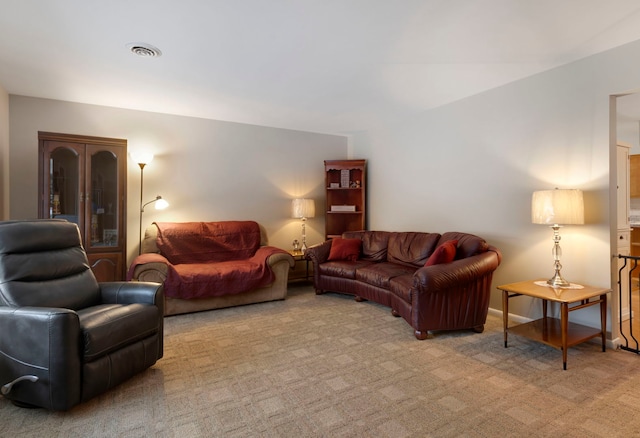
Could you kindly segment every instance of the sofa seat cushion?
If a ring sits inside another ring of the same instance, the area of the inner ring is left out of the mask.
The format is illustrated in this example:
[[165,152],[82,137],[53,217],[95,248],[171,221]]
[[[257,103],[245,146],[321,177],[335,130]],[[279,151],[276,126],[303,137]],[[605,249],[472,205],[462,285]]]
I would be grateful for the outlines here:
[[375,264],[372,262],[359,260],[357,261],[330,261],[320,264],[318,268],[318,273],[323,276],[347,278],[348,279],[356,279],[356,270]]
[[159,309],[155,306],[137,303],[128,305],[108,304],[94,306],[77,311],[83,338],[85,362],[90,362],[132,343],[152,335],[158,331]]
[[395,277],[403,275],[412,274],[415,272],[415,268],[399,264],[383,262],[361,268],[356,271],[356,280],[381,288],[389,289],[390,285],[390,280]]
[[403,301],[411,304],[411,292],[413,284],[413,274],[408,274],[395,277],[390,280],[390,289],[391,293],[399,297]]

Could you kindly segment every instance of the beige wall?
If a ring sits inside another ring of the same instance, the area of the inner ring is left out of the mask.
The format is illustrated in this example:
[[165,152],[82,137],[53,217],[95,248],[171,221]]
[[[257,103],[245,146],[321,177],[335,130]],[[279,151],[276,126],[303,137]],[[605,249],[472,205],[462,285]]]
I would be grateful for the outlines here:
[[0,220],[5,220],[9,218],[9,95],[0,85]]
[[[611,248],[609,201],[609,95],[640,87],[640,42],[628,45],[426,112],[401,124],[381,126],[363,138],[354,137],[354,154],[369,157],[370,226],[379,229],[441,231],[458,230],[479,234],[503,251],[503,261],[494,278],[494,285],[536,278],[549,278],[553,275],[552,232],[548,227],[531,224],[530,206],[532,191],[555,188],[579,188],[585,191],[586,225],[564,227],[561,232],[563,274],[569,281],[611,287],[611,261],[615,249]],[[509,309],[521,315],[532,317],[540,314],[540,303],[520,298]],[[586,311],[576,313],[572,318],[597,326],[598,314]],[[501,310],[501,294],[494,289],[490,307]]]
[[[21,170],[12,172],[10,178],[10,215],[12,219],[37,217],[38,131],[44,131],[128,139],[129,151],[141,148],[153,151],[155,158],[144,170],[144,200],[150,200],[159,194],[170,202],[170,207],[163,212],[147,207],[143,217],[143,228],[154,221],[255,220],[266,226],[271,244],[289,249],[294,238],[300,239],[301,223],[290,218],[290,205],[292,197],[303,196],[315,198],[319,213],[324,207],[324,183],[323,160],[347,158],[347,137],[327,135],[233,123],[17,96],[11,95],[10,99],[11,121],[11,168]],[[129,158],[128,169],[127,238],[129,262],[137,252],[139,222],[140,168]],[[308,241],[312,244],[322,242],[324,233],[324,217],[320,214],[307,222]]]

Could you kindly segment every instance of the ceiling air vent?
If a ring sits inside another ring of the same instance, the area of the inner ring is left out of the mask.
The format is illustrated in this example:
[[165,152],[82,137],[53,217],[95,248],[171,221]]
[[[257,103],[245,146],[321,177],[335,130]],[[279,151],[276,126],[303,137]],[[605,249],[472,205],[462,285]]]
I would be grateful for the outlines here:
[[127,46],[132,53],[138,56],[145,57],[158,57],[162,55],[162,52],[157,48],[151,45],[144,43],[131,43],[127,45]]

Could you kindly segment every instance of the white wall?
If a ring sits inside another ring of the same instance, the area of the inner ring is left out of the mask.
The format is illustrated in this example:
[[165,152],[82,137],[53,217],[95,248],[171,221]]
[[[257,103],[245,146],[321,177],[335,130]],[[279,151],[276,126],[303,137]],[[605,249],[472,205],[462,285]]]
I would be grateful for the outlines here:
[[0,85],[0,220],[8,219],[9,215],[9,95]]
[[[147,206],[143,218],[143,228],[154,221],[176,221],[255,220],[264,225],[272,245],[289,249],[294,238],[300,239],[301,227],[299,221],[290,218],[291,198],[302,196],[315,198],[319,213],[324,207],[324,159],[342,159],[347,157],[347,137],[336,136],[177,116],[17,96],[11,95],[10,100],[11,124],[11,169],[21,169],[11,173],[10,186],[11,199],[10,214],[11,219],[32,218],[37,216],[38,131],[42,131],[128,139],[128,151],[140,148],[152,150],[156,158],[144,168],[144,200],[152,200],[158,193],[170,202],[170,207],[162,212]],[[140,168],[129,158],[128,169],[127,237],[128,265],[137,253],[139,222]],[[307,241],[311,244],[322,242],[324,234],[324,217],[307,220]]]
[[[637,88],[640,84],[640,42],[629,45],[423,113],[398,125],[388,125],[353,139],[354,154],[369,159],[369,223],[371,229],[431,231],[465,231],[481,235],[502,251],[503,261],[494,277],[494,285],[552,276],[552,231],[547,227],[530,223],[530,205],[532,192],[539,189],[579,188],[585,191],[587,225],[562,228],[563,274],[569,281],[607,287],[611,285],[610,270],[609,167],[609,95]],[[519,298],[510,307],[511,312],[533,317],[540,313],[540,302]],[[586,312],[575,317],[597,325],[597,314]],[[501,294],[495,289],[490,307],[501,310]]]

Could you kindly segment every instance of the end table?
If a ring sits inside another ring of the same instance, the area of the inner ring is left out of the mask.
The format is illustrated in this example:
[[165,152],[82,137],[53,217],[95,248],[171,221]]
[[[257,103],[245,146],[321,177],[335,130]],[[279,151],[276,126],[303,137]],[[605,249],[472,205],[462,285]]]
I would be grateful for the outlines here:
[[[594,287],[585,285],[580,288],[560,289],[545,285],[541,286],[535,283],[546,280],[534,280],[515,283],[499,286],[498,289],[503,291],[503,312],[504,346],[507,347],[508,331],[538,341],[562,350],[563,360],[563,369],[567,370],[567,348],[600,336],[602,341],[602,352],[606,351],[606,318],[607,294],[612,290],[605,288]],[[508,327],[508,309],[509,299],[519,296],[527,296],[542,299],[543,318],[511,327]],[[600,304],[600,329],[569,322],[569,313],[592,306]],[[547,317],[547,308],[548,302],[555,302],[560,303],[560,319]]]

